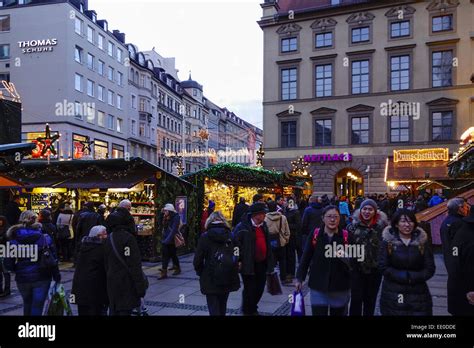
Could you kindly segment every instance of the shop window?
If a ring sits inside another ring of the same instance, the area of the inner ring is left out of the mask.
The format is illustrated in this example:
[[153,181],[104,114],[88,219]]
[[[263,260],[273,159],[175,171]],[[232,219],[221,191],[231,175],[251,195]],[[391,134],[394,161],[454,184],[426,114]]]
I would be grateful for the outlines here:
[[112,144],[112,158],[124,158],[124,146],[115,144]]
[[80,159],[84,157],[85,156],[89,156],[91,155],[90,151],[92,146],[90,144],[90,139],[89,137],[76,134],[73,134],[73,159]]
[[107,159],[108,157],[108,142],[103,141],[95,139],[94,142],[94,159]]

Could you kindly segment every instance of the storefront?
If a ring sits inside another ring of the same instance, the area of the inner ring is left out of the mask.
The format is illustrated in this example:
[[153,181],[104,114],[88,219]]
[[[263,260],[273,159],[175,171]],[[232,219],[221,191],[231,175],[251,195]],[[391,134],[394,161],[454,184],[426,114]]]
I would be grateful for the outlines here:
[[[38,213],[41,209],[50,208],[54,213],[61,203],[69,202],[75,212],[80,209],[85,202],[94,202],[96,207],[102,204],[107,206],[107,215],[122,199],[129,199],[132,203],[132,214],[138,229],[138,241],[144,260],[157,260],[160,250],[161,232],[159,228],[158,213],[165,203],[171,202],[175,203],[176,197],[186,198],[186,209],[181,209],[181,216],[185,223],[194,220],[190,217],[195,214],[195,201],[191,197],[193,189],[192,185],[181,179],[165,172],[159,168],[139,158],[132,158],[127,161],[123,159],[67,161],[53,161],[48,165],[46,161],[24,161],[20,164],[11,168],[0,166],[0,173],[4,174],[6,178],[13,178],[23,187],[11,187],[11,183],[0,185],[1,189],[10,189],[12,194],[20,194],[22,210],[30,209]],[[191,235],[196,232],[190,225],[186,230]]]

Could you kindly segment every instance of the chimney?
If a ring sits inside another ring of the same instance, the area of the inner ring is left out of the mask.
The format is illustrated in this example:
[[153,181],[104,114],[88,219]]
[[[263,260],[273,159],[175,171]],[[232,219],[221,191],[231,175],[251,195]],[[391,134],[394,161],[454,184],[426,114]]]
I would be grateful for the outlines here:
[[113,34],[116,39],[117,37],[117,40],[124,44],[125,44],[125,33],[122,33],[118,30],[113,30]]
[[277,15],[280,8],[278,4],[278,0],[265,0],[264,4],[260,4],[260,5],[263,10],[262,20],[272,19]]

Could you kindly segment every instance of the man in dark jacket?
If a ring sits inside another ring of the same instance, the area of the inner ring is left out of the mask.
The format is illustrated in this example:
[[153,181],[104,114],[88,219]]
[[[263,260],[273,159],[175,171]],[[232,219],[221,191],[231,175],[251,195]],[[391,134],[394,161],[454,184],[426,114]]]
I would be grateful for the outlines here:
[[147,287],[147,282],[142,270],[141,257],[136,238],[127,227],[129,223],[128,219],[120,214],[116,214],[114,219],[108,221],[108,231],[110,234],[105,243],[105,266],[107,278],[107,289],[110,306],[110,314],[118,316],[130,316],[134,308],[141,307],[141,300],[145,295]]
[[79,316],[103,316],[107,314],[108,300],[106,274],[104,254],[104,245],[107,238],[107,231],[105,226],[98,225],[93,227],[88,236],[84,237],[81,244],[73,280],[72,288],[72,292],[75,304],[78,306],[78,312]]
[[20,208],[19,207],[20,201],[20,197],[18,196],[14,196],[10,202],[6,205],[5,210],[5,216],[7,219],[9,225],[12,226],[18,224],[19,219],[21,212]]
[[78,218],[77,224],[75,229],[75,233],[74,237],[75,241],[75,256],[79,251],[82,238],[88,235],[92,227],[99,225],[99,218],[100,218],[99,214],[95,212],[94,204],[93,202],[89,202],[85,204],[85,211],[80,214]]
[[288,199],[288,206],[286,216],[290,230],[290,238],[288,244],[285,246],[286,250],[286,263],[287,279],[287,283],[291,282],[294,278],[296,273],[296,264],[297,242],[297,236],[301,234],[301,216],[297,206],[293,198]]
[[[133,217],[130,212],[132,205],[130,201],[125,199],[120,202],[118,206],[107,218],[105,224],[107,228],[109,233],[111,233],[111,229],[110,229],[109,225],[114,225],[116,226],[119,221],[123,224],[122,227],[131,234],[135,236],[137,235],[137,231],[135,221]],[[99,218],[99,222],[101,218],[100,214],[97,214]]]
[[[448,215],[441,225],[440,230],[440,234],[445,265],[448,273],[447,289],[448,307],[448,312],[453,315],[456,315],[461,309],[457,304],[459,301],[458,296],[455,292],[457,280],[455,278],[455,274],[454,263],[457,257],[452,248],[453,248],[452,243],[457,233],[463,224],[463,219],[467,214],[469,210],[468,205],[463,198],[457,197],[450,200],[447,205],[448,209]],[[462,304],[466,302],[465,300],[461,300]]]
[[175,236],[179,233],[180,217],[172,203],[167,203],[163,209],[162,238],[162,268],[160,271],[160,275],[159,279],[163,279],[167,278],[168,265],[170,260],[172,260],[174,268],[173,266],[174,271],[172,275],[179,275],[181,272],[179,261],[179,259],[177,256],[177,250],[175,242]]
[[323,207],[318,196],[312,195],[309,200],[309,206],[305,210],[303,214],[301,227],[301,231],[300,236],[297,236],[297,250],[298,258],[300,261],[304,248],[304,244],[306,241],[308,235],[313,233],[316,227],[320,226],[322,223],[322,215]]
[[249,207],[246,203],[244,197],[240,197],[239,202],[234,208],[233,212],[232,223],[232,227],[236,227],[238,223],[242,221],[242,217],[247,214]]
[[265,203],[254,203],[249,209],[248,217],[247,221],[240,222],[233,231],[234,239],[238,248],[239,255],[240,269],[244,285],[242,310],[244,315],[258,315],[258,304],[263,294],[266,281],[266,274],[272,272],[273,262],[268,229],[264,221],[267,211]]

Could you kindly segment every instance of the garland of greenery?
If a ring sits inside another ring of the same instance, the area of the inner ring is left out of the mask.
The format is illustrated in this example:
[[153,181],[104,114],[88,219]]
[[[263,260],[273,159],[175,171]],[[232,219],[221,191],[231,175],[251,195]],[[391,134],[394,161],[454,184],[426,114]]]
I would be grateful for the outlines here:
[[467,177],[474,178],[474,148],[471,148],[471,150],[463,156],[456,161],[450,163],[448,167],[448,172],[449,176],[454,178],[463,177]]

